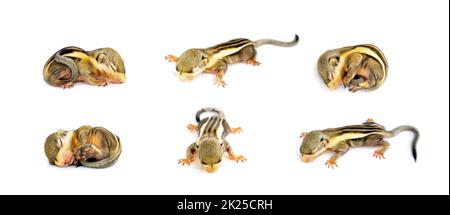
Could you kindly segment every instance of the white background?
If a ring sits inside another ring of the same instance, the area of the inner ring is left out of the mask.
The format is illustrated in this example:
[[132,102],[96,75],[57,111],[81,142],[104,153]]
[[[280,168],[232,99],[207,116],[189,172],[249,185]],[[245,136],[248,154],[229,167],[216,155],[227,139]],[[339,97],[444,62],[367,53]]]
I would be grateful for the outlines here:
[[[244,1],[240,0],[216,1],[184,0],[170,1],[96,1],[19,0],[0,2],[0,56],[2,80],[0,87],[0,194],[449,194],[449,19],[448,1],[393,1],[389,0],[367,1]],[[332,170],[323,165],[330,155],[324,155],[312,163],[306,164],[299,161],[300,132],[361,123],[369,117],[390,129],[403,124],[415,125],[421,133],[418,145],[418,162],[414,163],[410,150],[411,134],[406,132],[390,139],[391,147],[382,161],[372,158],[373,148],[353,149],[338,161],[339,168]],[[296,32],[300,37],[300,43],[294,48],[263,46],[258,49],[259,67],[236,65],[230,67],[224,79],[229,85],[224,89],[213,86],[213,75],[203,75],[190,83],[180,82],[175,75],[175,65],[164,60],[166,54],[180,55],[187,48],[203,48],[235,38],[292,40]],[[128,81],[124,84],[101,88],[80,83],[70,90],[64,90],[47,85],[43,80],[42,69],[47,59],[59,49],[73,44],[87,50],[113,46],[125,60]],[[373,43],[382,49],[389,63],[389,74],[384,86],[373,92],[350,93],[343,89],[329,92],[316,72],[316,59],[326,50],[361,43]],[[84,124],[104,126],[122,139],[123,153],[115,167],[99,170],[80,167],[58,168],[49,165],[43,151],[43,145],[47,135],[59,129],[75,129]],[[242,126],[244,133],[227,138],[237,153],[247,156],[248,162],[239,164],[226,160],[216,173],[211,174],[201,171],[198,162],[188,167],[177,164],[177,160],[184,157],[187,146],[195,140],[195,135],[187,131],[186,125],[193,122],[197,110],[206,106],[222,107],[231,126]]]

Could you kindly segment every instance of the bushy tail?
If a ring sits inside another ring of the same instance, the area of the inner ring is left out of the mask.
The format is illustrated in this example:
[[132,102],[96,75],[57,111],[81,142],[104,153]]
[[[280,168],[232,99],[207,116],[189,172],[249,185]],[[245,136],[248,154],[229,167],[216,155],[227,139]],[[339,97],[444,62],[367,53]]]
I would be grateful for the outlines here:
[[115,137],[117,141],[116,147],[111,150],[110,154],[111,155],[106,158],[98,161],[92,162],[80,161],[81,165],[92,168],[105,168],[111,166],[116,163],[120,155],[122,150],[120,140],[116,135]]
[[219,117],[224,118],[224,112],[217,108],[213,108],[209,107],[210,108],[203,108],[197,112],[196,117],[196,121],[199,122],[200,122],[200,118],[201,114],[206,113],[204,112],[209,112],[216,113]]
[[411,147],[412,151],[412,154],[415,161],[417,160],[417,154],[416,147],[419,136],[419,132],[415,127],[407,125],[402,125],[390,131],[390,134],[391,132],[392,136],[395,136],[400,133],[404,131],[409,131],[413,133],[414,135],[414,136]]
[[295,35],[295,39],[289,42],[285,42],[271,39],[265,39],[257,40],[254,42],[254,46],[257,47],[261,46],[262,45],[268,44],[277,46],[286,47],[290,47],[294,46],[298,43],[299,39],[298,35]]

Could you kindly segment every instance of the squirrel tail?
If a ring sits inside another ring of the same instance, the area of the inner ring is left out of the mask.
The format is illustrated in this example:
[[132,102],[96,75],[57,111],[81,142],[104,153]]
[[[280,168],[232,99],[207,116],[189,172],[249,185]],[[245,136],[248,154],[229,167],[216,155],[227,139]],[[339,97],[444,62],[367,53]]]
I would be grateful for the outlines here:
[[411,146],[412,154],[415,161],[417,160],[417,152],[416,147],[418,140],[419,136],[419,132],[415,127],[407,125],[402,125],[390,131],[391,135],[394,136],[395,136],[404,131],[409,131],[413,133],[414,135]]
[[203,108],[196,113],[196,120],[199,124],[200,120],[201,113],[202,114],[206,112],[211,112],[217,114],[219,117],[224,118],[224,112],[217,108],[207,107],[209,108]]
[[286,42],[270,39],[263,39],[254,41],[254,46],[257,47],[258,47],[262,45],[268,44],[283,47],[290,47],[294,46],[298,43],[299,39],[299,37],[296,33],[294,40],[290,41],[291,42]]

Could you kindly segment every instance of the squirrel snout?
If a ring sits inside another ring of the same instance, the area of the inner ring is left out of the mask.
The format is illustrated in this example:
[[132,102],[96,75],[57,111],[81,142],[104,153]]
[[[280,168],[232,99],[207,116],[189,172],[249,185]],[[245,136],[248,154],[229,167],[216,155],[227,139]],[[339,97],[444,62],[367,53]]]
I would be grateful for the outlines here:
[[303,162],[310,162],[314,160],[314,156],[310,155],[302,154],[300,157]]

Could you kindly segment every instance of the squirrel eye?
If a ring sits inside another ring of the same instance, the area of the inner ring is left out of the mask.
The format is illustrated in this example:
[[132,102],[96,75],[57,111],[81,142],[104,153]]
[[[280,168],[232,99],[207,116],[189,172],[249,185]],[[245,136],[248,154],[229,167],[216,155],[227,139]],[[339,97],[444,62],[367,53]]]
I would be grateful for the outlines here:
[[62,148],[62,144],[63,145],[61,140],[60,138],[58,142],[57,142],[56,146],[58,149]]
[[355,81],[364,81],[364,77],[360,76],[361,75],[357,75],[352,79]]
[[325,138],[324,137],[320,137],[320,140],[319,141],[321,142],[325,140]]
[[102,53],[98,55],[96,60],[100,63],[104,63],[106,59],[106,55],[103,53]]
[[337,66],[339,62],[339,57],[334,57],[329,59],[329,63],[334,66]]

